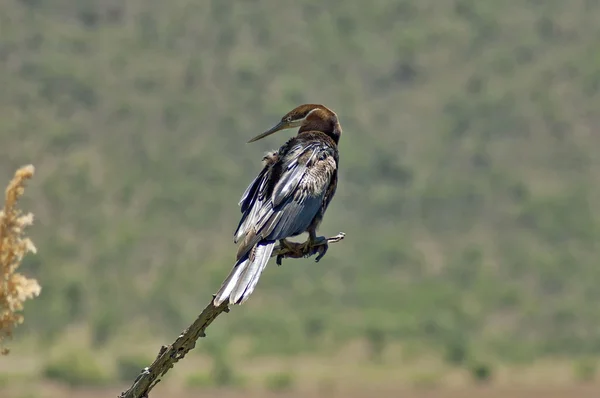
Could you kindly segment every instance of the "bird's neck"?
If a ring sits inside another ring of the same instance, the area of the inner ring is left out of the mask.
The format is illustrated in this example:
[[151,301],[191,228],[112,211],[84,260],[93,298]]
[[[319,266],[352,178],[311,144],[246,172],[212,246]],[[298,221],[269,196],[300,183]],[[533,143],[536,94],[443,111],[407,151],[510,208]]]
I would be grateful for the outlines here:
[[300,127],[298,131],[298,135],[308,132],[313,131],[318,131],[323,133],[330,137],[335,143],[337,145],[341,136],[342,132],[341,127],[338,121],[329,119],[330,120],[317,119],[319,120],[312,120],[305,124]]

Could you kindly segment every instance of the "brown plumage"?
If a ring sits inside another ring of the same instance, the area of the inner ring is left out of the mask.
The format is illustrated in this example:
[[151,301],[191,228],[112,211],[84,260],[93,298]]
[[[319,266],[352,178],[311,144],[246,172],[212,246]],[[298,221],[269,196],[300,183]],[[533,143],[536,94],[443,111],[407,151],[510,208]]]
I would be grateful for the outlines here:
[[[316,231],[336,191],[339,156],[337,147],[342,131],[336,114],[325,106],[316,104],[305,104],[296,108],[284,116],[275,127],[249,141],[253,142],[286,128],[299,127],[298,134],[289,140],[277,151],[266,154],[263,160],[263,169],[243,194],[240,204],[243,215],[234,236],[234,241],[239,244],[235,265],[213,300],[216,306],[226,300],[231,304],[242,304],[252,292],[271,255],[276,241],[299,256],[308,256],[318,253],[316,261],[320,260],[328,250],[325,237],[317,237]],[[288,242],[286,238],[299,235],[307,231],[310,238],[303,244]]]

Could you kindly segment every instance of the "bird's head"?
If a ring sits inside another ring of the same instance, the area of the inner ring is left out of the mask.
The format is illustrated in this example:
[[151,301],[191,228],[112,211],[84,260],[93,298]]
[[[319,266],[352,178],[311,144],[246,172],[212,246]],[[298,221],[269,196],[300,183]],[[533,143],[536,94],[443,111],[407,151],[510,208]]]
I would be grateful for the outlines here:
[[279,131],[291,128],[300,127],[298,133],[305,131],[309,131],[313,130],[320,131],[330,136],[337,143],[341,135],[342,130],[335,113],[323,105],[317,104],[305,104],[297,107],[285,115],[275,126],[263,133],[253,138],[249,142],[253,142],[259,140]]

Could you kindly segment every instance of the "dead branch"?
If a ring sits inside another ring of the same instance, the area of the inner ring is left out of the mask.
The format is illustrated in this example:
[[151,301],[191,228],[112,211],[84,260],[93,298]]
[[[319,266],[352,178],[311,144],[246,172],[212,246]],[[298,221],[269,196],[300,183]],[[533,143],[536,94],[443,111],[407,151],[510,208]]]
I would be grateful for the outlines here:
[[[156,358],[152,364],[142,370],[133,383],[131,387],[120,395],[119,398],[147,398],[152,389],[171,368],[191,350],[194,348],[198,339],[206,336],[205,330],[222,312],[229,312],[228,302],[223,303],[217,307],[214,307],[212,298],[211,301],[192,324],[186,330],[182,332],[172,344],[168,346],[162,346]],[[298,258],[294,254],[279,246],[276,246],[271,257],[280,256],[283,258]],[[340,241],[345,237],[345,233],[341,233],[326,240],[327,243],[336,243]]]

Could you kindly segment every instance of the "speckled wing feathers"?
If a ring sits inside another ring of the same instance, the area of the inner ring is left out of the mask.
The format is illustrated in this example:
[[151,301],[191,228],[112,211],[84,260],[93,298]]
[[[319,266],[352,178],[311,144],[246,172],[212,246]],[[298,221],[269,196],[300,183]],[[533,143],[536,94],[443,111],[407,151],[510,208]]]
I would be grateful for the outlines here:
[[[280,162],[267,165],[245,191],[240,202],[243,215],[235,235],[235,241],[240,243],[238,258],[242,256],[261,240],[276,240],[297,235],[305,231],[321,208],[323,201],[336,170],[336,162],[328,145],[318,141],[298,142],[289,146],[285,154],[280,154]],[[272,179],[278,180],[274,185]]]

